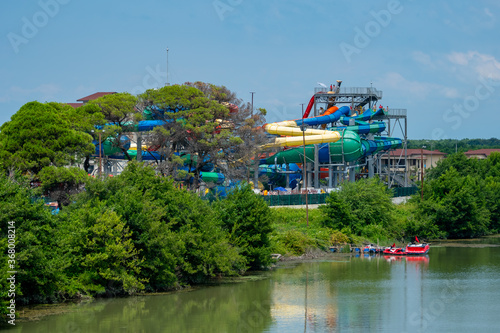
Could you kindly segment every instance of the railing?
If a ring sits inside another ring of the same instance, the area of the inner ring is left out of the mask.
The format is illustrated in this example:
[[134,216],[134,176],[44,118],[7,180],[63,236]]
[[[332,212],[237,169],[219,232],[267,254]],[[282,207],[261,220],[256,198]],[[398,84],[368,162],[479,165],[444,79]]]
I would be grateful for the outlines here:
[[[339,93],[337,94],[342,95],[374,95],[378,98],[376,99],[381,99],[383,94],[381,93],[383,92],[374,88],[366,87],[341,87]],[[315,87],[314,89],[314,93],[325,92],[331,91],[329,87],[325,88],[321,87]]]
[[407,116],[407,109],[393,109],[389,108],[388,111],[387,115],[390,116]]

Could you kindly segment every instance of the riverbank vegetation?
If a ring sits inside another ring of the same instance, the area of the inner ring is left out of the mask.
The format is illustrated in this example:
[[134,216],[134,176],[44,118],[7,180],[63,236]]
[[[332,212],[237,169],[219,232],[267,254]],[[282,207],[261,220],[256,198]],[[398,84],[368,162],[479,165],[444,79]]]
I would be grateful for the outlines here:
[[179,289],[189,285],[205,283],[224,276],[237,276],[251,269],[260,269],[271,265],[271,253],[294,256],[302,255],[310,248],[326,250],[333,245],[375,243],[382,245],[410,240],[417,235],[420,239],[474,237],[498,232],[500,212],[500,154],[493,154],[486,160],[469,160],[461,153],[447,158],[428,174],[424,187],[424,201],[417,194],[405,204],[392,205],[390,193],[376,178],[343,184],[339,191],[331,193],[326,204],[317,209],[311,209],[307,226],[305,209],[269,208],[260,196],[254,194],[249,186],[238,187],[226,198],[211,203],[192,192],[178,187],[170,178],[158,175],[154,168],[132,161],[119,176],[100,179],[84,176],[84,190],[71,198],[71,202],[57,215],[53,215],[40,198],[42,188],[32,188],[25,177],[0,175],[0,225],[2,233],[0,261],[2,267],[0,285],[3,312],[8,300],[8,233],[9,225],[15,225],[16,305],[61,301],[72,298],[129,295],[139,292],[153,292]]

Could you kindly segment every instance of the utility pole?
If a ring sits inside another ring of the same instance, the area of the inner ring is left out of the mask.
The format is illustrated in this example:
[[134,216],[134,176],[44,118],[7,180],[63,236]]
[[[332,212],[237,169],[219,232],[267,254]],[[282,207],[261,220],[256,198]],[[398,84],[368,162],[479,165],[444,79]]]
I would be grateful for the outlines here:
[[101,149],[102,151],[101,131],[99,131],[99,178],[102,179],[102,164]]
[[171,85],[169,83],[168,76],[169,72],[169,68],[168,55],[169,50],[168,46],[166,50],[167,52],[167,63],[166,78],[166,86],[167,86]]
[[[258,153],[255,155],[254,166],[254,189],[258,189],[258,177],[259,163],[260,153]],[[253,103],[253,97],[255,92],[250,92],[252,97],[251,98],[251,116],[253,119],[253,112],[254,108]]]
[[[102,138],[101,133],[105,131],[101,129],[99,130],[98,131],[98,146],[99,152],[98,156],[99,160],[99,166],[98,173],[100,179],[102,175]],[[91,132],[94,133],[96,132],[92,129]]]
[[304,110],[304,103],[301,104],[302,108],[302,123],[300,127],[303,134],[303,152],[304,156],[303,169],[303,180],[306,191],[305,192],[306,212],[306,226],[308,227],[309,223],[308,212],[308,200],[307,181],[307,177],[306,162],[307,162],[306,158],[305,137],[306,126],[303,122]]
[[253,100],[255,92],[250,92],[251,94],[251,115],[253,118],[253,113],[254,109]]

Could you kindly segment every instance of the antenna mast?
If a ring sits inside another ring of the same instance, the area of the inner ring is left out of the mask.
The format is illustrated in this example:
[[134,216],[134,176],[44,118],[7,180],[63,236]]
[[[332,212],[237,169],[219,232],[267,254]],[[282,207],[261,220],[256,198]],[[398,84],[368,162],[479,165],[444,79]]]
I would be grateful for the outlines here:
[[169,74],[168,69],[168,54],[169,50],[168,46],[166,50],[167,52],[167,64],[166,79],[166,86],[167,86],[171,85],[169,84],[168,75]]

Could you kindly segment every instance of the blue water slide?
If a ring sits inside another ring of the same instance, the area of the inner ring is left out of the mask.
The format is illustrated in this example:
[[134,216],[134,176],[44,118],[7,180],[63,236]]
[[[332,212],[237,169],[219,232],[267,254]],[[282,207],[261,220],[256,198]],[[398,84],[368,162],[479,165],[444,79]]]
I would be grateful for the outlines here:
[[376,110],[370,109],[366,110],[363,114],[357,116],[351,117],[342,117],[339,121],[345,125],[349,125],[351,119],[354,119],[356,124],[363,124],[362,122],[370,121],[371,120],[376,116],[385,115],[385,113],[384,109],[380,108]]
[[148,131],[153,130],[153,128],[158,126],[162,126],[166,124],[166,122],[162,120],[143,120],[145,121],[140,121],[138,124],[138,131],[142,132],[143,131]]
[[388,137],[375,137],[374,140],[362,140],[362,151],[364,156],[372,155],[381,151],[386,151],[392,149],[400,148],[402,145],[402,140],[398,138]]
[[350,112],[350,107],[346,106],[343,106],[333,113],[329,115],[322,116],[318,116],[311,118],[307,118],[295,120],[296,124],[299,126],[303,124],[307,125],[308,126],[314,126],[318,125],[331,123],[335,122],[339,120],[341,116],[345,116],[349,114]]
[[338,131],[349,130],[355,132],[359,134],[378,133],[385,131],[387,125],[383,122],[375,122],[371,124],[366,123],[362,124],[353,126],[341,126],[333,127],[329,128],[329,130],[334,131]]

